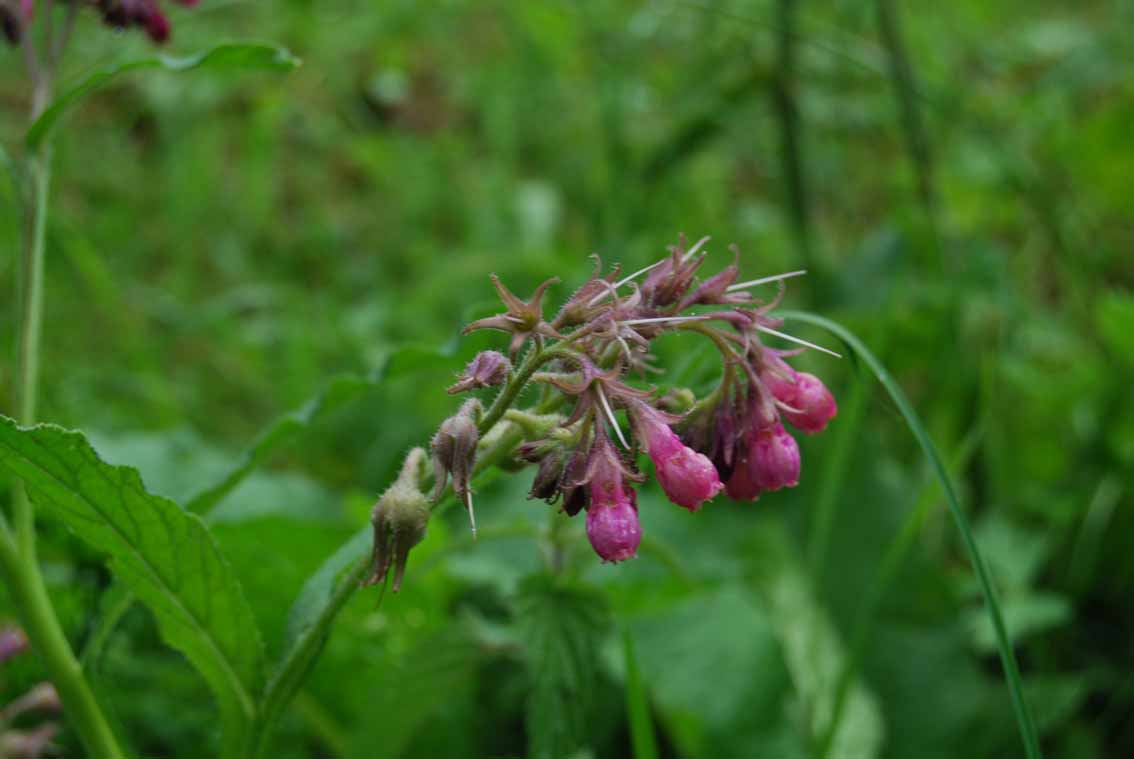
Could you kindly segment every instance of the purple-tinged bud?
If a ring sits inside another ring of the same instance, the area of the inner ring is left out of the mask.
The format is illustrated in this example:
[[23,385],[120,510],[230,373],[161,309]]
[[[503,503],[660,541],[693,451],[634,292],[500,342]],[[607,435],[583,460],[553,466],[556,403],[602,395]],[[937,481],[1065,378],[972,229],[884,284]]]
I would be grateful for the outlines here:
[[0,664],[24,652],[28,649],[28,639],[21,629],[13,627],[9,627],[0,629]]
[[427,463],[424,448],[415,448],[407,455],[399,477],[380,497],[371,514],[374,536],[371,571],[367,579],[363,582],[364,586],[376,584],[385,580],[392,565],[394,568],[393,591],[397,592],[401,585],[409,552],[425,537],[427,524],[430,516],[430,503],[419,487],[422,471]]
[[749,468],[752,482],[762,490],[773,491],[797,485],[800,472],[800,452],[795,439],[786,431],[781,423],[777,422],[773,425],[754,431],[749,441]]
[[444,421],[433,438],[431,447],[435,478],[433,500],[439,500],[451,475],[453,488],[468,510],[474,536],[476,531],[471,499],[471,479],[479,437],[476,421],[482,407],[477,399],[471,399],[462,406],[458,413]]
[[[634,557],[641,540],[641,527],[638,517],[634,491],[628,488],[620,497],[608,503],[592,502],[587,511],[586,528],[589,540],[596,553],[606,562],[618,562]],[[592,498],[596,494],[592,488]]]
[[565,461],[565,452],[557,447],[538,460],[539,465],[529,493],[529,499],[540,499],[552,504],[560,495],[560,484],[564,469]]
[[53,723],[45,723],[30,731],[19,731],[13,730],[5,732],[0,738],[0,756],[10,759],[40,759],[46,756],[51,746],[51,742],[59,730],[59,726]]
[[676,433],[666,424],[665,415],[643,402],[636,402],[630,408],[632,419],[640,440],[645,443],[648,453],[654,465],[657,478],[668,498],[674,503],[692,511],[698,511],[703,503],[716,495],[723,488],[716,470],[708,457],[684,445]]
[[41,682],[19,698],[9,704],[0,712],[0,716],[4,722],[10,722],[22,714],[37,712],[44,712],[59,713],[62,707],[59,696],[54,686],[48,682]]
[[790,401],[783,401],[794,410],[783,409],[783,416],[794,426],[807,434],[814,434],[823,431],[829,422],[837,413],[837,404],[832,394],[820,379],[809,373],[797,373],[795,379],[794,392]]
[[489,350],[478,353],[468,365],[456,383],[448,389],[448,393],[455,394],[472,389],[499,385],[506,381],[511,370],[511,363],[501,352]]

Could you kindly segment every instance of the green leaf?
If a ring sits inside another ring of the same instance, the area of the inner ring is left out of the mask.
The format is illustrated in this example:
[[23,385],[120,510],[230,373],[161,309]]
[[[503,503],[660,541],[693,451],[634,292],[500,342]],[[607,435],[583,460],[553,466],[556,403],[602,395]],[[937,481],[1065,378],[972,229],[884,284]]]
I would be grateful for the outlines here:
[[658,752],[646,689],[642,680],[635,655],[633,638],[629,630],[623,629],[623,653],[625,669],[627,710],[634,759],[657,759]]
[[250,448],[245,451],[222,479],[193,496],[186,505],[187,510],[205,514],[233,490],[277,448],[309,429],[320,420],[366,393],[379,387],[382,383],[416,370],[436,365],[439,359],[451,358],[452,351],[408,345],[391,352],[369,376],[345,375],[334,378],[321,392],[298,409],[279,417],[260,434]]
[[451,705],[458,694],[470,692],[475,684],[474,672],[477,650],[472,640],[459,628],[450,628],[425,636],[381,670],[369,685],[370,697],[367,707],[373,717],[363,721],[345,753],[346,759],[391,759],[407,755],[407,748],[415,736],[428,727],[431,717]]
[[184,654],[209,682],[217,697],[225,723],[228,746],[238,746],[255,713],[255,697],[262,684],[263,646],[253,613],[232,570],[200,519],[183,511],[173,501],[148,493],[135,469],[109,465],[100,459],[82,434],[51,425],[21,428],[11,419],[0,417],[0,464],[25,482],[34,501],[64,521],[79,537],[110,555],[110,566],[116,577],[153,611],[164,640]]
[[284,48],[274,44],[261,42],[223,43],[204,51],[184,57],[161,55],[111,65],[86,74],[81,80],[60,94],[29,127],[26,137],[26,145],[31,152],[38,149],[60,119],[85,96],[102,87],[120,75],[137,69],[156,68],[177,72],[207,67],[212,68],[258,69],[286,71],[296,68],[301,61]]
[[607,610],[601,598],[588,590],[563,584],[554,578],[540,575],[529,579],[521,590],[516,606],[516,618],[524,641],[530,691],[527,704],[526,727],[530,759],[560,759],[587,747],[587,723],[597,679],[597,666],[600,645],[609,623]]
[[[786,666],[804,709],[811,737],[822,736],[836,714],[837,684],[845,666],[846,649],[829,617],[816,599],[803,569],[795,558],[800,552],[782,525],[766,524],[754,534],[755,543],[751,551],[756,569],[754,580],[768,607],[768,616],[781,642]],[[881,710],[876,697],[859,682],[852,682],[842,709],[845,715],[829,738],[828,756],[874,758],[881,754],[884,732]]]
[[818,326],[828,331],[843,341],[868,366],[891,397],[929,462],[943,489],[951,514],[963,540],[976,573],[995,634],[996,642],[1026,755],[1030,759],[1038,759],[1041,755],[1040,745],[1032,716],[1024,696],[1022,680],[989,570],[974,536],[972,528],[962,508],[945,464],[914,408],[902,389],[873,353],[852,333],[844,327],[828,319],[804,312],[786,311],[778,314],[784,318]]

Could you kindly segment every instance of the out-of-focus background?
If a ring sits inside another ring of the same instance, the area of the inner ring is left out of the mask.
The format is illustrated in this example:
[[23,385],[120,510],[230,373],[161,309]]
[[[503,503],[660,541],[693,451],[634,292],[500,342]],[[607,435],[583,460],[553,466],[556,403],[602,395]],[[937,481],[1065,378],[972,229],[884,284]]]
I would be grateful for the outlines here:
[[[844,322],[863,337],[904,386],[951,467],[998,586],[1046,752],[1075,759],[1134,755],[1134,513],[1134,54],[1134,6],[1120,2],[582,2],[335,2],[209,2],[174,13],[174,55],[250,35],[283,43],[304,61],[293,74],[150,73],[124,78],[83,105],[60,130],[48,251],[42,418],[87,431],[107,460],[138,465],[150,489],[182,500],[208,483],[276,417],[305,403],[339,373],[366,374],[404,343],[442,350],[327,414],[219,506],[214,529],[240,574],[273,651],[302,580],[367,520],[369,507],[410,445],[422,443],[458,403],[443,390],[476,350],[504,345],[488,333],[457,341],[461,324],[492,309],[491,271],[521,294],[555,274],[560,298],[590,273],[589,253],[637,269],[678,239],[711,235],[709,268],[728,264],[732,242],[751,277],[804,268],[785,301]],[[640,499],[650,549],[634,562],[603,567],[581,541],[569,568],[613,610],[601,633],[590,608],[533,609],[522,588],[544,558],[529,538],[486,539],[471,547],[456,509],[433,522],[400,594],[360,593],[346,610],[313,677],[285,718],[274,757],[524,757],[541,726],[525,719],[534,672],[558,678],[595,758],[630,755],[622,632],[632,640],[663,757],[814,757],[837,710],[830,757],[1003,757],[1022,751],[975,579],[940,491],[894,406],[860,365],[814,354],[802,361],[834,388],[842,410],[826,434],[804,440],[801,485],[745,505],[718,499],[693,518],[647,486]],[[206,687],[182,659],[162,646],[147,611],[133,609],[91,665],[121,732],[143,757],[207,757],[215,748],[216,719]],[[67,630],[80,649],[92,633],[108,578],[98,555],[46,519],[41,555]],[[476,497],[482,528],[546,524],[548,507],[525,499],[529,474],[486,483]],[[66,74],[147,53],[147,42],[98,27],[92,14],[82,18]],[[4,51],[0,121],[6,145],[16,140],[28,106],[18,51]],[[527,615],[548,613],[580,628],[581,649],[531,651]],[[0,703],[42,677],[33,657],[20,657],[0,670]],[[0,292],[14,292],[15,255],[0,261]],[[16,251],[16,215],[2,213],[0,240]],[[0,308],[0,333],[14,346],[15,306]],[[849,656],[857,663],[843,699],[837,681]],[[797,326],[796,333],[836,348],[831,337]],[[73,736],[62,735],[63,756],[79,756]],[[7,398],[12,362],[0,367]]]

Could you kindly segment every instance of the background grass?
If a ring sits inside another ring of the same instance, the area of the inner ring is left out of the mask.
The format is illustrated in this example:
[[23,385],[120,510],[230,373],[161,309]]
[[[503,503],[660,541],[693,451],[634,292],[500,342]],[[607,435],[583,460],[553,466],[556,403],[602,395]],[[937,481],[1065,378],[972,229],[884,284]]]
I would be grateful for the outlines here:
[[[1134,485],[1134,263],[1131,9],[1124,3],[673,2],[489,3],[454,0],[441,3],[210,3],[175,15],[174,53],[192,52],[223,38],[255,36],[285,43],[305,64],[291,75],[138,73],[106,89],[67,119],[56,142],[57,180],[48,243],[42,418],[87,430],[108,460],[138,465],[152,489],[184,500],[208,484],[274,417],[303,403],[339,372],[367,373],[393,345],[456,346],[452,359],[430,361],[327,416],[220,504],[215,530],[244,580],[271,650],[279,650],[288,609],[305,577],[359,526],[408,445],[421,442],[456,405],[441,389],[490,335],[453,342],[462,323],[489,306],[493,270],[519,293],[556,274],[564,295],[590,272],[589,252],[636,269],[683,233],[714,236],[711,261],[723,266],[733,241],[753,277],[808,266],[787,300],[851,325],[895,373],[949,462],[998,586],[1046,754],[1073,758],[1134,755],[1134,634],[1131,489]],[[810,355],[804,362],[834,387],[843,411],[827,434],[805,440],[801,486],[742,506],[720,500],[692,519],[647,487],[641,499],[649,548],[637,562],[605,568],[588,554],[578,521],[567,527],[572,604],[586,613],[553,629],[583,629],[589,667],[564,722],[582,724],[594,756],[624,756],[652,721],[660,756],[809,756],[826,737],[847,656],[859,657],[829,756],[1015,756],[1021,749],[976,583],[934,481],[894,407],[851,362]],[[509,527],[548,520],[519,475],[482,487],[480,523],[512,536],[466,545],[459,513],[433,522],[399,596],[359,595],[347,609],[311,682],[285,717],[276,756],[521,756],[551,730],[528,697],[533,657],[563,643],[530,621],[541,550]],[[100,652],[97,678],[123,733],[142,756],[202,757],[215,745],[215,720],[205,687],[180,658],[162,648],[145,610],[134,609]],[[77,646],[89,638],[108,579],[98,558],[48,521],[42,550],[55,598]],[[115,35],[82,17],[67,75],[147,53],[144,40]],[[16,146],[28,103],[15,51],[0,75],[0,134]],[[628,718],[622,628],[633,636],[637,678],[653,719]],[[677,337],[664,345],[677,380],[697,386],[713,374]],[[27,656],[3,669],[0,702],[38,678]],[[19,222],[0,213],[0,241],[16,251]],[[15,256],[0,260],[1,285],[14,292]],[[0,328],[14,346],[15,308],[0,309]],[[866,605],[881,576],[891,577],[879,602]],[[11,361],[0,372],[8,396]]]

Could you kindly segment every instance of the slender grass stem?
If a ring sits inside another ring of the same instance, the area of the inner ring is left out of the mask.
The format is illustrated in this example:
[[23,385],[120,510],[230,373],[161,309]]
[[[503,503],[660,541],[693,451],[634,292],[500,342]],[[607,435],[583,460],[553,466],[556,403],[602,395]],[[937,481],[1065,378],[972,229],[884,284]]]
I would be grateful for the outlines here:
[[978,580],[995,633],[996,642],[1027,759],[1038,759],[1042,755],[1033,718],[1024,697],[1022,679],[990,573],[960,502],[947,469],[932,440],[903,390],[870,350],[851,332],[837,323],[813,314],[793,311],[780,313],[782,317],[821,327],[840,339],[867,365],[890,395],[929,462],[944,492],[948,506],[960,533]]

